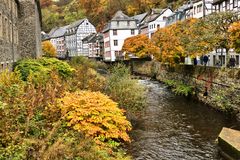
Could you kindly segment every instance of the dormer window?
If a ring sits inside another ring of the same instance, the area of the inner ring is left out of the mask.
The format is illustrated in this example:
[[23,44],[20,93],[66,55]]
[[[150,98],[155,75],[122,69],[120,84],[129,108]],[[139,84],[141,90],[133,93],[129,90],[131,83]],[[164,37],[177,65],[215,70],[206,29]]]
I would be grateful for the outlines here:
[[117,30],[113,30],[113,35],[117,35]]

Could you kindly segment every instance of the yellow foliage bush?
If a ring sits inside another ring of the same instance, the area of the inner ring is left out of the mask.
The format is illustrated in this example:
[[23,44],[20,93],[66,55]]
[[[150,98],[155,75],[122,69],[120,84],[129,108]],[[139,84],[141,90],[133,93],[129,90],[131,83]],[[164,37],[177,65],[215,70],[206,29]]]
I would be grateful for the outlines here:
[[119,109],[117,104],[113,101],[107,96],[99,92],[81,91],[71,93],[66,93],[65,97],[60,99],[60,106],[62,113],[66,118],[68,126],[70,126],[77,131],[82,132],[88,137],[94,138],[97,143],[106,142],[113,142],[116,140],[120,141],[122,140],[126,142],[130,142],[130,138],[126,132],[131,130],[131,125],[124,115],[123,110]]
[[50,41],[46,41],[42,42],[42,49],[44,56],[49,57],[56,57],[57,54],[56,49],[52,44]]
[[94,91],[101,91],[104,89],[106,81],[105,78],[98,73],[97,74],[96,70],[95,70],[84,65],[79,65],[74,69],[76,70],[73,76],[73,77],[70,82],[70,90],[75,91],[78,89],[83,89]]

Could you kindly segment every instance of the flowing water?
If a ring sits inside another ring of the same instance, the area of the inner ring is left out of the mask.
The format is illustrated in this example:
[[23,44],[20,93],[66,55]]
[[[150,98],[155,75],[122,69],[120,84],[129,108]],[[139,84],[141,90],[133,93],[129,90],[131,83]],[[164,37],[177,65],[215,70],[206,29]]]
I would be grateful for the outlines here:
[[166,86],[155,81],[145,80],[139,80],[148,90],[147,98],[148,104],[144,112],[137,121],[133,121],[133,130],[131,134],[133,141],[130,146],[130,152],[135,160],[141,160],[213,160],[223,159],[218,153],[216,141],[218,135],[223,127],[235,128],[239,129],[238,123],[224,115],[202,104],[195,101],[185,99],[184,97],[176,96],[167,89]]

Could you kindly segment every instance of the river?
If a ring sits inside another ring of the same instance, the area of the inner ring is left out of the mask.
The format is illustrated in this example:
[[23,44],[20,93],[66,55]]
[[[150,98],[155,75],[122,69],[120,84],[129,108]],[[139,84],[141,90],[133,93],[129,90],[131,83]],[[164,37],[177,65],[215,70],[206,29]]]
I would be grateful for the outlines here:
[[221,113],[214,110],[208,107],[203,104],[180,96],[176,96],[167,89],[166,86],[156,81],[144,80],[140,80],[140,83],[144,85],[148,89],[147,100],[147,106],[139,118],[133,122],[133,131],[131,132],[132,142],[129,148],[131,154],[135,160],[209,160],[222,160],[222,159],[218,152],[216,140],[218,135],[223,127],[235,128],[239,129],[238,123],[234,120]]

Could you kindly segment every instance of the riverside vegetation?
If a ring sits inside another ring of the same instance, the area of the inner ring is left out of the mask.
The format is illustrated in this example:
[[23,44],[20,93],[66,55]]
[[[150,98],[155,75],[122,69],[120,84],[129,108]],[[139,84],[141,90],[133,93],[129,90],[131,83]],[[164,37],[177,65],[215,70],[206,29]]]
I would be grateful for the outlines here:
[[69,63],[52,58],[30,59],[23,60],[18,62],[13,72],[5,71],[0,74],[0,159],[23,160],[21,159],[52,160],[70,159],[81,160],[90,160],[94,159],[103,160],[128,160],[132,158],[126,154],[123,148],[124,144],[131,142],[128,132],[132,129],[131,124],[126,117],[126,112],[140,110],[144,105],[144,89],[135,81],[131,79],[128,68],[122,65],[114,66],[110,74],[103,76],[97,72],[99,68],[103,69],[107,67],[103,64],[93,62],[82,57],[72,59]]

